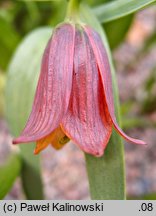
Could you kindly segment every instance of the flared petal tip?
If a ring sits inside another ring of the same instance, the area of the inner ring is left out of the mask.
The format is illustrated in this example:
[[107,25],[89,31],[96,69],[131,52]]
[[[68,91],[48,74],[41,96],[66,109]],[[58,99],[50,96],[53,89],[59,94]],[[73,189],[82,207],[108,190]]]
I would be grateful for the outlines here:
[[141,140],[137,140],[139,141],[138,145],[139,144],[147,146],[147,143]]
[[135,144],[147,146],[147,143],[142,140],[133,138],[125,134],[125,133],[118,125],[116,121],[115,119],[113,123],[115,128],[120,135],[126,140],[130,142]]
[[147,143],[142,140],[131,138],[130,139],[126,139],[129,141],[135,144],[147,146]]
[[34,150],[34,155],[38,155],[39,154],[41,150],[40,150],[36,148]]
[[146,147],[149,145],[145,142],[141,140],[138,141],[140,142],[136,144],[142,145]]
[[13,139],[12,142],[12,144],[19,144],[18,139]]
[[21,136],[22,137],[20,137],[13,139],[12,144],[17,144],[24,143],[28,142],[26,138]]
[[94,156],[98,158],[102,157],[104,155],[104,151],[100,152],[97,152]]
[[22,135],[18,137],[14,139],[13,139],[12,143],[15,144],[25,143],[36,142],[36,140],[40,139],[40,137],[34,136],[33,136]]
[[104,150],[100,151],[84,150],[82,150],[88,154],[98,158],[102,157],[104,154]]

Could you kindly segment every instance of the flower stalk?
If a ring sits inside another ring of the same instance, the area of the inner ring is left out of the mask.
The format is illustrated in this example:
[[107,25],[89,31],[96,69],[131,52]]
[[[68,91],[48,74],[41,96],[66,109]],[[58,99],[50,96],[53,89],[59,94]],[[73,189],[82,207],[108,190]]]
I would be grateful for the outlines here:
[[71,20],[75,22],[79,22],[79,8],[80,0],[70,0],[68,4],[66,18],[66,20]]

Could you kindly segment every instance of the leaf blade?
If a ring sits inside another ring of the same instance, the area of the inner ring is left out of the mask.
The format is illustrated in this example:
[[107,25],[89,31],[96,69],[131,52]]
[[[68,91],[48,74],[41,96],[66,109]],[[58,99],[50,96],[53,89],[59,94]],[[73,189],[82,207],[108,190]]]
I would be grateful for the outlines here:
[[127,15],[135,12],[145,7],[154,2],[156,2],[156,0],[132,0],[128,1],[122,0],[118,0],[110,3],[101,5],[94,8],[93,11],[94,13],[97,17],[101,23],[109,22],[116,19],[123,17]]
[[10,155],[6,162],[4,166],[0,166],[0,200],[4,198],[7,193],[8,193],[12,186],[17,176],[20,174],[21,166],[22,165],[20,156],[17,154],[14,154]]
[[[6,88],[6,115],[12,134],[15,136],[19,135],[25,124],[30,112],[40,70],[40,65],[42,54],[47,42],[51,35],[52,29],[50,28],[39,28],[31,33],[25,38],[16,51],[10,64],[8,71],[7,83]],[[40,171],[40,164],[39,157],[33,155],[34,146],[32,143],[20,145],[20,149],[21,157],[23,161],[23,165],[21,174],[23,186],[26,194],[27,198],[31,200],[34,199],[43,199],[42,183]]]

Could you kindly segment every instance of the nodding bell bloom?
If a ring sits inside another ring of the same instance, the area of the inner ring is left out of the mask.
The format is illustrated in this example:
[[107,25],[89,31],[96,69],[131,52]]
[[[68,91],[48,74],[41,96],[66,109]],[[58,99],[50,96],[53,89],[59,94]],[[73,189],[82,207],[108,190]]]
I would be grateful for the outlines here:
[[76,25],[69,23],[65,23],[60,25],[54,30],[53,34],[48,43],[43,55],[40,75],[37,87],[31,114],[23,131],[19,137],[13,140],[13,144],[32,142],[36,142],[36,148],[34,152],[36,154],[38,153],[50,144],[57,149],[61,148],[70,139],[84,151],[95,156],[102,156],[112,133],[113,126],[119,134],[132,143],[141,144],[145,144],[143,141],[129,137],[119,127],[115,116],[113,96],[111,75],[109,63],[105,48],[100,37],[97,32],[85,25]]

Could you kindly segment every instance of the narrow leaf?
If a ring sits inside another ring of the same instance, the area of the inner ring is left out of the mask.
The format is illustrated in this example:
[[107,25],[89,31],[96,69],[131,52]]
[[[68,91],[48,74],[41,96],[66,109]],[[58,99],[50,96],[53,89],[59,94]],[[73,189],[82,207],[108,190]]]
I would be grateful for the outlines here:
[[127,15],[135,12],[154,2],[156,2],[156,0],[128,0],[130,1],[122,0],[117,0],[110,3],[104,4],[103,4],[94,8],[93,11],[94,13],[97,17],[101,23],[108,22],[109,22],[116,19],[123,17]]
[[34,1],[39,2],[46,2],[59,1],[66,1],[64,0],[17,0],[19,1],[32,2],[36,2]]
[[3,199],[10,190],[16,178],[20,173],[21,167],[21,163],[20,156],[17,154],[13,154],[11,155],[10,155],[7,161],[3,167],[1,164],[0,169],[0,199]]
[[[23,41],[18,48],[14,55],[9,67],[7,80],[6,91],[6,116],[8,120],[12,134],[15,136],[19,135],[19,134],[24,127],[26,120],[27,120],[31,110],[35,91],[40,70],[41,58],[45,47],[47,42],[51,35],[52,31],[50,28],[41,28],[29,34]],[[22,180],[24,188],[26,194],[28,199],[43,199],[42,183],[41,178],[39,157],[33,155],[34,145],[32,144],[24,144],[20,146],[21,152],[21,156],[24,163],[22,170]]]

